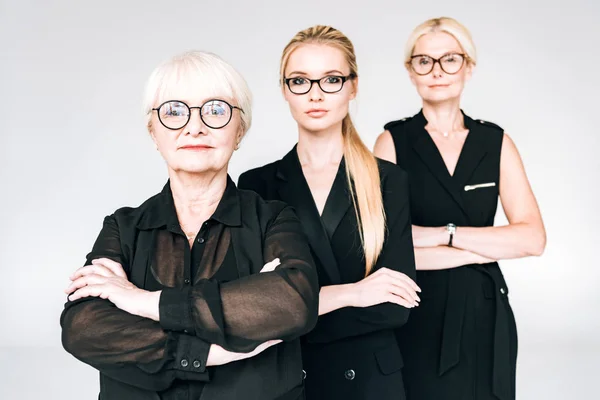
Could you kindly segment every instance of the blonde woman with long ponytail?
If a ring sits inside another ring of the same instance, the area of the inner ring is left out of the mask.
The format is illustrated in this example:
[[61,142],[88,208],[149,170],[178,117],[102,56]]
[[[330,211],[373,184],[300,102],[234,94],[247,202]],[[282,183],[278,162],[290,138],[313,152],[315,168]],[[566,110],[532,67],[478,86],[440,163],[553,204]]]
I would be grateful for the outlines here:
[[358,81],[357,64],[352,42],[339,31],[329,26],[315,26],[297,33],[284,50],[281,61],[280,82],[283,95],[298,126],[298,143],[283,159],[240,175],[239,188],[254,190],[264,198],[281,200],[293,206],[300,218],[312,250],[320,280],[319,315],[316,328],[304,337],[302,344],[306,400],[333,399],[357,400],[370,399],[405,399],[402,375],[402,356],[393,331],[407,323],[410,310],[419,304],[418,287],[414,281],[415,269],[406,173],[391,163],[376,159],[360,139],[348,112],[350,101],[356,97]]

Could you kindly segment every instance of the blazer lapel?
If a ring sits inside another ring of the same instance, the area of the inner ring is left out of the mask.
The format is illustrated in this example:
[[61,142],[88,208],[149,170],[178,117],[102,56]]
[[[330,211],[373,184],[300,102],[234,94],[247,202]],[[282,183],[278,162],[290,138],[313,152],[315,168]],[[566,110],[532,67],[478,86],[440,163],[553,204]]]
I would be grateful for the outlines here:
[[348,186],[345,163],[344,159],[342,158],[341,162],[330,192],[327,198],[321,218],[322,223],[328,235],[329,239],[331,239],[341,221],[352,204],[352,200]]
[[455,184],[460,190],[464,190],[464,187],[486,154],[487,150],[484,140],[486,138],[482,137],[477,125],[471,118],[463,114],[465,126],[470,131],[466,139],[456,167],[453,179]]
[[416,115],[410,123],[417,124],[409,130],[414,133],[411,141],[412,145],[416,152],[431,172],[459,206],[465,215],[468,215],[460,190],[453,178],[449,173],[447,168],[439,151],[433,140],[425,129],[427,122],[422,112]]
[[280,199],[294,208],[302,224],[313,251],[331,280],[332,284],[337,284],[341,282],[341,279],[336,259],[330,245],[330,241],[317,210],[315,203],[307,183],[304,177],[298,157],[297,158],[296,145],[278,164],[278,169],[275,177],[279,180],[278,191]]

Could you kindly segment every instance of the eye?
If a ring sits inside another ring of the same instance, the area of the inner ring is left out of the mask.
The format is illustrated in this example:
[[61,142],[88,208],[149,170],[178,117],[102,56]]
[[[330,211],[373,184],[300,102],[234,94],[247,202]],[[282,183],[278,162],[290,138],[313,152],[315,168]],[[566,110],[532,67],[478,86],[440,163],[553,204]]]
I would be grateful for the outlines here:
[[419,57],[418,60],[419,65],[423,65],[425,66],[430,64],[431,60],[427,57]]
[[460,63],[462,58],[460,55],[456,54],[449,54],[445,56],[443,61],[447,63]]
[[171,102],[173,103],[168,103],[164,105],[163,106],[163,115],[175,117],[188,115],[187,114],[187,108],[181,103],[175,102]]
[[226,110],[225,105],[220,102],[214,101],[216,102],[211,102],[205,105],[203,109],[203,115],[212,116],[222,116],[226,114]]
[[330,84],[336,84],[341,82],[341,77],[337,76],[328,76],[324,78],[324,82]]
[[290,83],[291,84],[296,86],[297,85],[303,85],[308,83],[308,80],[304,78],[300,77],[294,77],[296,78],[291,78]]

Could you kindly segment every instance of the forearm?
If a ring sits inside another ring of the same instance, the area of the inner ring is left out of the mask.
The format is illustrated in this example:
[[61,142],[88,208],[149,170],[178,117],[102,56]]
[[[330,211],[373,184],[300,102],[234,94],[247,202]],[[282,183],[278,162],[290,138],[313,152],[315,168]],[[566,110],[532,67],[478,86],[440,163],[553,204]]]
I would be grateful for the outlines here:
[[495,227],[458,227],[453,239],[453,246],[456,248],[466,250],[494,260],[509,259],[541,255],[545,246],[545,233],[543,228],[534,224],[528,223],[516,223],[510,225]]
[[319,316],[320,316],[345,307],[351,306],[353,302],[352,288],[352,284],[344,284],[338,285],[325,286],[320,289],[319,300]]
[[[108,375],[123,382],[139,387],[152,390],[165,390],[173,380],[185,375],[187,379],[205,381],[210,380],[205,369],[207,355],[210,344],[192,336],[166,332],[155,321],[130,314],[117,308],[107,300],[99,299],[93,299],[80,302],[68,303],[61,317],[62,341],[64,349],[78,359]],[[189,360],[186,366],[180,364],[183,359]],[[197,367],[193,365],[196,360],[201,362]]]
[[415,258],[417,270],[437,270],[454,268],[471,264],[481,264],[495,261],[493,259],[489,259],[478,254],[464,250],[446,246],[437,246],[435,247],[425,247],[415,248]]

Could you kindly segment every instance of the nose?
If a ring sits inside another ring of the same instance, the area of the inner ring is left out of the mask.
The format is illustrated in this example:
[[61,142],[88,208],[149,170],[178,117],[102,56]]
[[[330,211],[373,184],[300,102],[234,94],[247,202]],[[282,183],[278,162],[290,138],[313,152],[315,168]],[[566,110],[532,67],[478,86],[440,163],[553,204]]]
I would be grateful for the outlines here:
[[185,134],[189,134],[193,136],[197,136],[201,134],[206,134],[206,130],[207,128],[200,117],[200,112],[201,112],[199,108],[190,108],[190,118],[187,124],[184,128]]
[[441,67],[441,62],[439,61],[435,61],[433,67],[432,71],[432,75],[435,77],[441,77],[443,73],[443,71]]
[[311,101],[322,101],[323,99],[324,94],[317,82],[314,82],[309,92],[308,93],[310,102]]

